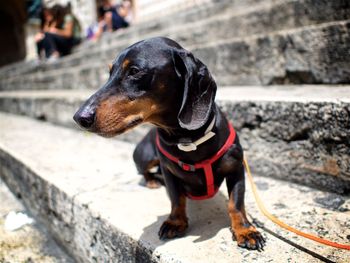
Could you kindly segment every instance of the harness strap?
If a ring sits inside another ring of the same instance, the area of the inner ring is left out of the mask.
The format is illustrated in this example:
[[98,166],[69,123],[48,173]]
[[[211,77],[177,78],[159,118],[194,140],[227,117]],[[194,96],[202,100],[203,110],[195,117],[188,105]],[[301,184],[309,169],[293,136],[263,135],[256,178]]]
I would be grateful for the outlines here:
[[230,133],[224,145],[219,149],[217,153],[210,158],[195,164],[188,164],[182,161],[178,158],[172,155],[168,152],[161,146],[159,136],[157,132],[156,139],[156,143],[157,147],[162,154],[170,160],[178,164],[184,171],[193,172],[199,169],[204,169],[204,173],[206,178],[207,190],[207,195],[203,196],[193,196],[189,194],[188,195],[189,198],[197,200],[201,200],[210,198],[214,196],[218,190],[214,184],[214,177],[212,168],[212,164],[225,154],[229,148],[234,142],[236,135],[236,133],[232,125],[228,123]]

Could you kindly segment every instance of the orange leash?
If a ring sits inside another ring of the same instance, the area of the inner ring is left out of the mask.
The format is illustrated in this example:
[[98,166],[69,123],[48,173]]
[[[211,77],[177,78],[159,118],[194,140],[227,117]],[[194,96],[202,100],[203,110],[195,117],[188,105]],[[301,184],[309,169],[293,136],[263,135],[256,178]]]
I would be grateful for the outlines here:
[[303,232],[292,227],[286,224],[268,212],[262,202],[258,194],[256,186],[253,180],[249,166],[245,158],[244,161],[244,165],[248,175],[248,178],[250,182],[254,196],[259,208],[263,214],[273,222],[281,227],[286,229],[291,232],[293,232],[298,235],[312,240],[325,245],[330,246],[341,249],[350,250],[350,245],[341,244],[328,240]]

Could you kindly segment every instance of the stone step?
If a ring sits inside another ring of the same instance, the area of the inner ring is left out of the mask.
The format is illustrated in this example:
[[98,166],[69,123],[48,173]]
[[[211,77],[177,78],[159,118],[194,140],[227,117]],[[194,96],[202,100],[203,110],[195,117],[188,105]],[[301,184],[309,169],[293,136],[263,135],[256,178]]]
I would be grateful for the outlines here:
[[[164,242],[157,239],[158,229],[170,210],[168,199],[164,188],[149,190],[139,185],[140,177],[136,173],[131,156],[134,145],[115,140],[109,140],[70,129],[64,128],[17,116],[0,113],[0,176],[17,196],[21,196],[24,203],[37,218],[44,222],[51,232],[79,262],[232,262],[233,258],[240,262],[295,262],[348,262],[350,252],[326,247],[293,235],[279,228],[261,216],[257,210],[248,184],[247,183],[246,205],[249,217],[260,225],[260,230],[268,242],[263,252],[250,251],[239,248],[231,238],[226,206],[227,198],[224,186],[214,198],[206,201],[189,201],[187,208],[190,226],[186,237]],[[254,177],[267,208],[283,220],[300,229],[340,243],[349,243],[350,227],[349,222],[350,198],[316,190],[303,186],[262,177],[257,173]]]
[[[108,79],[109,72],[107,63],[102,64],[96,59],[87,64],[81,63],[79,57],[79,63],[68,68],[64,66],[42,72],[42,71],[30,73],[20,76],[14,76],[4,80],[0,80],[0,90],[46,90],[69,89],[95,89]],[[43,64],[42,67],[46,67]]]
[[[284,84],[346,83],[350,82],[350,76],[349,72],[350,64],[350,36],[349,32],[350,20],[338,22],[333,22],[305,28],[276,32],[268,35],[257,35],[252,37],[215,41],[211,43],[206,43],[189,47],[210,69],[219,85],[251,85]],[[81,57],[79,52],[51,66],[41,66],[42,70],[34,73],[11,77],[0,80],[0,90],[41,89],[73,89],[90,88],[94,85],[98,86],[102,84],[102,79],[107,77],[107,61],[111,62],[120,51],[129,44],[121,43],[120,49],[112,48],[106,50],[92,51]]]
[[[127,36],[134,31],[148,32],[152,32],[159,29],[165,22],[166,27],[192,22],[200,20],[216,14],[221,10],[225,9],[229,6],[232,6],[240,10],[249,6],[248,4],[258,3],[266,0],[251,0],[243,2],[239,0],[220,0],[219,2],[215,0],[210,0],[208,3],[204,4],[200,7],[196,8],[192,8],[188,10],[169,16],[159,19],[158,17],[154,17],[154,19],[149,21],[136,24],[124,31],[121,35],[125,35]],[[21,62],[12,64],[1,68],[0,71],[0,78],[12,76],[17,75],[21,75],[27,73],[31,73],[37,70],[39,70],[42,68],[31,61]],[[105,42],[108,44],[110,40],[116,37],[119,37],[119,31],[109,35],[103,36],[106,40],[102,42]],[[93,47],[94,46],[100,46],[99,44],[95,45],[88,44],[87,46],[83,45],[77,49],[79,50],[83,49],[84,51]],[[277,0],[268,0],[270,3]],[[68,59],[67,57],[64,59]]]
[[[308,85],[304,86],[236,87],[220,87],[217,96],[217,102],[234,124],[235,128],[239,131],[243,147],[251,152],[249,158],[252,162],[252,170],[263,175],[300,183],[329,191],[345,194],[350,194],[350,146],[348,137],[350,133],[350,86],[317,86]],[[79,106],[95,91],[89,90],[62,91],[42,91],[0,92],[0,111],[29,116],[36,119],[43,120],[68,127],[77,127],[71,118]],[[119,137],[119,139],[135,143],[140,140],[149,127],[142,127]]]
[[[147,23],[130,28],[119,33],[111,34],[97,43],[87,42],[80,46],[77,54],[63,58],[60,62],[53,65],[32,65],[29,63],[24,66],[22,71],[20,66],[10,71],[6,68],[0,71],[0,77],[2,79],[39,71],[40,72],[51,70],[60,67],[75,66],[81,64],[85,64],[89,60],[105,60],[104,63],[110,62],[111,56],[115,56],[117,50],[120,50],[133,43],[142,39],[155,36],[168,36],[180,42],[183,46],[188,47],[204,43],[211,42],[217,39],[223,40],[233,38],[245,37],[256,34],[263,35],[273,32],[288,29],[298,28],[321,23],[349,19],[350,17],[350,5],[340,0],[329,2],[317,2],[309,0],[302,0],[298,1],[292,0],[276,0],[258,3],[255,5],[238,8],[234,4],[224,7],[218,14],[204,17],[191,23],[175,23],[170,19],[159,22],[155,21],[155,25]],[[108,52],[104,54],[108,50],[112,50],[112,54]]]
[[238,10],[234,7],[229,7],[216,15],[190,23],[185,23],[178,26],[173,26],[169,25],[161,27],[156,31],[152,31],[148,32],[144,31],[130,31],[124,32],[112,38],[106,43],[98,43],[98,45],[116,46],[124,37],[131,42],[144,38],[159,36],[167,36],[178,41],[185,47],[190,47],[194,45],[199,45],[203,43],[211,42],[218,39],[222,40],[226,39],[251,36],[257,34],[262,35],[281,30],[299,28],[324,23],[350,19],[350,4],[343,1],[317,2],[310,0],[288,1],[283,0],[279,1],[270,1],[258,3]]
[[12,193],[1,179],[0,176],[0,198],[1,202],[0,211],[0,262],[34,262],[43,263],[47,262],[56,263],[74,263],[74,260],[65,253],[62,249],[62,247],[57,244],[40,222],[34,220],[32,224],[25,225],[16,230],[8,231],[5,227],[6,223],[11,222],[13,225],[17,223],[14,218],[11,220],[7,218],[10,213],[21,213],[27,215],[33,219],[29,211],[25,208],[21,202],[21,200]]
[[141,1],[138,1],[137,5],[140,12],[138,12],[138,20],[143,23],[152,20],[156,17],[159,19],[164,16],[170,15],[176,12],[183,12],[190,8],[197,8],[201,6],[213,2],[210,0],[145,0]]
[[[18,115],[28,116],[37,120],[46,121],[58,125],[66,127],[78,129],[78,127],[72,118],[75,112],[80,106],[90,95],[94,93],[94,90],[39,90],[35,91],[26,91],[4,92],[0,92],[0,111],[6,112]],[[146,133],[149,127],[147,124],[134,130],[120,136],[123,140],[135,143],[135,139],[138,140],[142,138]]]
[[[284,29],[290,29],[328,22],[350,19],[350,5],[341,0],[329,2],[317,2],[310,0],[275,0],[273,1],[262,1],[254,4],[241,7],[234,4],[223,6],[218,12],[192,20],[189,22],[177,23],[170,19],[163,21],[156,26],[143,26],[137,27],[110,35],[98,43],[87,43],[86,47],[92,48],[97,47],[98,49],[102,46],[108,47],[118,45],[122,39],[129,40],[129,43],[144,38],[156,36],[167,36],[181,42],[183,46],[190,46],[203,43],[217,39],[228,39],[233,37],[248,36],[255,34],[264,34]],[[82,45],[80,50],[85,47]]]
[[260,85],[285,84],[321,84],[350,83],[350,77],[349,71],[350,65],[350,20],[347,21],[327,23],[300,29],[282,31],[264,36],[257,36],[240,39],[235,39],[221,41],[217,41],[196,47],[190,48],[196,56],[203,60],[215,77],[217,82],[221,85]]
[[[138,40],[142,39],[144,34],[145,35],[156,31],[165,30],[165,31],[178,26],[209,19],[218,16],[218,14],[223,15],[230,13],[234,13],[239,14],[243,12],[252,5],[262,6],[263,5],[272,5],[281,2],[291,0],[249,0],[245,1],[235,0],[201,0],[194,3],[188,3],[192,1],[186,1],[189,5],[195,5],[191,7],[184,7],[178,4],[179,1],[173,1],[176,6],[168,7],[172,9],[170,13],[164,10],[159,12],[161,14],[154,15],[150,21],[140,21],[140,23],[136,23],[126,30],[121,30],[112,34],[105,34],[102,40],[97,43],[87,42],[87,46],[90,48],[99,47],[102,45],[111,45],[112,42],[118,42],[124,39],[130,39],[130,37],[138,37]],[[77,50],[85,49],[85,46],[80,46]],[[183,10],[180,11],[174,11],[179,8]],[[160,4],[157,8],[162,8]]]

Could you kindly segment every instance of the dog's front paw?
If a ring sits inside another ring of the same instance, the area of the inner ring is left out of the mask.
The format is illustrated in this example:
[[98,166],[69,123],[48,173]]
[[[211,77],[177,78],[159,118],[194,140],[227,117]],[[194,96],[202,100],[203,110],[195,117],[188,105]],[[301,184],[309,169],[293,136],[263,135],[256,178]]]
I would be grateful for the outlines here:
[[174,220],[169,219],[164,222],[163,223],[158,233],[160,239],[164,240],[165,239],[169,239],[177,237],[181,237],[184,236],[185,233],[187,228],[188,228],[188,224],[187,220],[182,220],[178,219]]
[[245,248],[253,250],[263,250],[264,245],[265,247],[265,242],[266,242],[264,238],[260,233],[260,232],[256,230],[254,226],[249,226],[248,228],[244,228],[236,229],[235,230],[233,234],[233,239],[236,240],[239,247]]

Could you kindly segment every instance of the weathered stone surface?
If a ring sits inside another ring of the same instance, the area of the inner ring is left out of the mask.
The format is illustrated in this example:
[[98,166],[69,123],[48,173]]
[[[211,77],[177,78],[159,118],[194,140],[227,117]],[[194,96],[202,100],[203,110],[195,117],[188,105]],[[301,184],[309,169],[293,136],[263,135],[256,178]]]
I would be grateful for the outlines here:
[[23,262],[54,263],[71,263],[75,261],[63,251],[52,238],[40,222],[34,221],[32,225],[27,225],[15,231],[6,231],[4,225],[7,214],[11,212],[21,212],[26,214],[31,217],[31,215],[20,202],[20,200],[13,195],[0,178],[0,198],[1,202],[0,211],[0,262]]
[[[256,87],[241,87],[219,88],[217,101],[229,118],[233,121],[235,128],[239,131],[243,146],[250,152],[249,157],[254,171],[262,175],[288,180],[339,193],[350,193],[350,146],[349,142],[350,126],[349,120],[350,112],[349,86],[279,86],[270,88]],[[70,127],[78,128],[72,119],[73,114],[93,91],[85,91],[68,91],[14,92],[0,93],[0,110],[11,113],[24,115]],[[119,139],[136,143],[147,131],[149,126],[143,126],[119,137]]]
[[[217,14],[221,10],[227,8],[228,5],[232,5],[237,8],[245,8],[249,4],[258,3],[263,0],[251,0],[243,2],[239,0],[213,0],[206,3],[201,7],[185,10],[180,13],[158,19],[158,18],[148,21],[145,23],[136,24],[121,33],[117,32],[108,36],[104,36],[104,40],[96,44],[88,43],[86,45],[82,45],[75,51],[83,51],[84,55],[88,55],[92,48],[98,49],[102,46],[103,47],[110,46],[111,41],[115,38],[121,40],[129,39],[131,36],[153,32],[161,28],[168,28],[168,27],[195,21]],[[54,68],[56,65],[37,65],[31,61],[20,63],[16,63],[0,68],[0,78],[26,74],[27,73],[31,73],[42,70],[44,68]],[[70,61],[72,56],[68,56]],[[272,2],[276,0],[268,0]],[[87,53],[86,50],[90,50]]]
[[285,1],[281,1],[265,2],[247,7],[239,13],[232,7],[228,8],[222,15],[222,13],[208,19],[204,19],[195,23],[169,28],[161,32],[153,33],[153,35],[165,35],[178,41],[184,46],[192,48],[198,45],[215,41],[242,37],[245,38],[255,34],[262,36],[269,33],[284,30],[292,29],[334,21],[346,20],[350,18],[350,4],[342,0],[334,1],[316,1],[312,0],[290,1]]
[[[291,1],[278,0],[259,3],[250,7],[245,5],[237,9],[234,2],[224,8],[216,15],[212,15],[189,24],[183,23],[176,23],[169,19],[159,22],[154,21],[157,25],[139,25],[122,32],[105,38],[97,44],[84,43],[80,51],[53,64],[32,65],[27,63],[11,70],[7,68],[0,71],[0,89],[26,89],[31,87],[30,82],[35,81],[37,88],[56,88],[59,83],[49,76],[54,76],[60,79],[65,70],[70,76],[75,75],[68,88],[80,88],[85,84],[89,87],[98,80],[102,69],[106,74],[106,65],[124,48],[141,39],[154,36],[168,36],[197,53],[214,71],[218,76],[218,81],[223,84],[265,84],[289,82],[294,83],[338,83],[344,82],[336,71],[346,67],[348,60],[345,55],[349,53],[348,29],[343,29],[345,23],[335,24],[329,29],[321,27],[317,32],[313,32],[315,28],[307,26],[332,21],[346,20],[350,18],[350,4],[342,0],[332,1]],[[276,35],[265,35],[272,32],[303,27],[301,34],[291,32],[290,34],[281,32]],[[317,76],[317,70],[323,72],[328,78]],[[217,43],[217,39],[229,41],[224,44]],[[251,40],[246,38],[255,34],[260,35]],[[89,78],[85,82],[80,73]],[[325,67],[327,63],[331,65],[329,71]],[[92,74],[85,74],[90,67]],[[308,63],[317,69],[308,68]],[[211,49],[205,46],[209,41]],[[208,28],[217,28],[209,31]],[[25,78],[26,73],[31,75]],[[190,15],[186,13],[185,17]]]
[[[45,148],[55,145],[56,149],[50,149],[57,153],[60,152],[61,160],[55,159],[56,154],[48,152],[41,155],[38,151],[34,154],[36,158],[29,162],[29,166],[19,165],[16,152],[12,157],[3,147],[0,151],[1,175],[10,187],[12,191],[21,196],[26,206],[39,218],[47,225],[53,235],[57,237],[64,246],[68,248],[78,261],[85,262],[88,257],[90,262],[99,262],[113,259],[117,262],[134,262],[134,256],[136,256],[138,244],[128,236],[101,220],[97,214],[93,215],[89,214],[88,219],[86,213],[88,203],[82,204],[75,200],[78,194],[99,189],[113,180],[116,172],[121,169],[115,169],[112,161],[107,167],[114,172],[108,172],[104,179],[93,174],[101,168],[97,166],[92,170],[82,168],[87,165],[78,158],[61,155],[62,151],[75,155],[81,141],[73,139],[74,134],[69,131],[60,130],[54,137],[39,136],[35,139],[33,135],[29,137],[36,140],[28,144],[22,140],[22,147],[29,149],[32,145],[36,145],[34,152],[40,149],[39,144]],[[69,180],[60,184],[54,184],[55,180],[74,174],[74,165],[82,170]],[[72,148],[62,148],[61,142],[68,139],[72,139]],[[48,135],[52,127],[47,130],[44,125],[42,130],[36,131]],[[8,137],[2,133],[0,145],[7,142]],[[94,249],[94,240],[98,238],[96,245],[100,245],[99,249]],[[69,186],[64,192],[58,188],[64,185]],[[80,180],[80,186],[73,184],[73,180]],[[48,176],[41,177],[36,174],[37,171]],[[1,124],[9,127],[10,123],[6,121]],[[94,183],[85,180],[96,178]],[[17,153],[23,156],[25,150]],[[120,154],[123,147],[119,145]],[[56,171],[54,165],[60,166]],[[31,127],[27,124],[26,129],[31,129]],[[124,161],[122,157],[117,163]],[[22,132],[18,130],[17,136]],[[21,181],[27,183],[21,185]],[[41,158],[45,156],[49,158]]]
[[[28,116],[35,119],[43,121],[47,121],[51,123],[60,125],[71,128],[78,128],[72,117],[77,110],[86,99],[96,91],[92,90],[81,90],[59,91],[37,91],[33,92],[29,91],[15,92],[2,92],[0,96],[0,111],[21,115]],[[135,142],[135,138],[139,139],[149,130],[149,125],[143,125],[138,128],[120,136],[120,139],[127,141]]]
[[225,41],[221,44],[217,43],[210,44],[206,47],[193,48],[193,52],[205,62],[215,77],[216,81],[222,85],[247,85],[288,84],[292,83],[296,84],[327,83],[349,83],[350,53],[350,22],[338,22],[292,31],[242,40]]
[[340,103],[331,104],[313,103],[307,105],[295,103],[273,103],[275,104],[250,102],[238,103],[220,104],[231,117],[239,130],[244,147],[250,152],[249,157],[253,163],[254,171],[264,175],[293,181],[308,185],[312,185],[322,189],[346,194],[350,194],[350,171],[349,122],[349,105]]
[[[350,22],[337,22],[324,25],[265,36],[249,38],[242,40],[237,40],[217,42],[194,48],[193,51],[210,69],[219,85],[230,85],[234,84],[245,85],[285,84],[340,83],[349,83],[350,53]],[[108,73],[107,66],[100,64],[95,64],[95,70],[89,63],[79,67],[70,65],[73,60],[62,60],[60,70],[53,70],[49,72],[39,72],[28,75],[1,80],[0,86],[2,90],[39,89],[81,89],[94,86],[102,83]],[[101,59],[109,57],[111,61],[118,52],[110,49],[104,51]],[[98,59],[98,52],[91,52],[90,57],[84,57],[84,63]],[[79,57],[76,53],[77,59],[75,63],[79,63]],[[67,84],[63,86],[64,79],[67,79]]]
[[100,62],[80,65],[77,65],[81,62],[79,58],[78,62],[71,61],[73,65],[63,65],[62,68],[52,69],[46,72],[39,71],[21,76],[15,76],[4,80],[0,80],[0,89],[9,90],[30,90],[34,89],[39,90],[74,89],[97,89],[108,77],[108,69],[107,64],[101,64]]
[[[343,93],[349,90],[345,89],[337,95],[329,95],[332,91],[322,94],[322,89],[310,89],[309,94],[316,92],[312,97],[308,96],[308,91],[304,91],[304,96],[301,89],[308,89],[306,87],[295,88],[288,93],[300,94],[300,98],[285,97],[272,101],[265,98],[246,100],[246,96],[239,97],[243,90],[227,90],[220,93],[218,102],[233,122],[235,127],[240,131],[240,136],[244,146],[249,152],[249,158],[254,163],[253,170],[265,175],[293,181],[340,193],[350,194],[350,143],[349,139],[350,129],[350,116],[349,97]],[[275,93],[278,98],[278,90],[271,90],[270,94]],[[328,95],[328,98],[321,98]],[[257,89],[257,93],[262,92]]]
[[63,125],[69,127],[76,127],[73,123],[72,115],[79,107],[84,99],[92,93],[85,93],[87,96],[83,96],[78,92],[71,91],[73,92],[66,94],[62,97],[59,92],[50,92],[52,93],[43,92],[43,96],[40,96],[40,94],[36,93],[36,96],[32,96],[26,97],[27,96],[11,97],[3,97],[3,100],[0,102],[2,110],[20,115],[24,115],[29,116],[35,119],[51,122],[51,123]]
[[[165,242],[158,240],[157,231],[170,209],[169,202],[164,189],[150,190],[139,185],[139,178],[132,163],[131,153],[134,146],[115,140],[109,140],[75,131],[57,127],[20,117],[1,114],[0,125],[5,128],[0,130],[0,174],[14,192],[21,195],[22,199],[35,215],[43,220],[54,234],[76,257],[79,262],[222,262],[232,262],[233,258],[240,262],[272,262],[286,262],[296,260],[306,262],[317,262],[321,259],[345,263],[350,255],[348,251],[329,248],[294,236],[268,222],[258,214],[249,187],[246,202],[248,212],[253,219],[261,222],[263,235],[267,238],[267,245],[264,252],[249,251],[238,248],[231,238],[226,206],[227,199],[224,186],[215,198],[203,202],[189,201],[187,210],[191,226],[186,237]],[[261,177],[255,177],[259,189],[268,209],[285,221],[303,230],[343,243],[348,243],[346,236],[350,234],[349,217],[350,201],[348,197],[325,193],[302,186]],[[325,206],[324,200],[332,201],[341,198],[344,202],[335,209]],[[298,249],[298,245],[309,250],[306,253]]]

